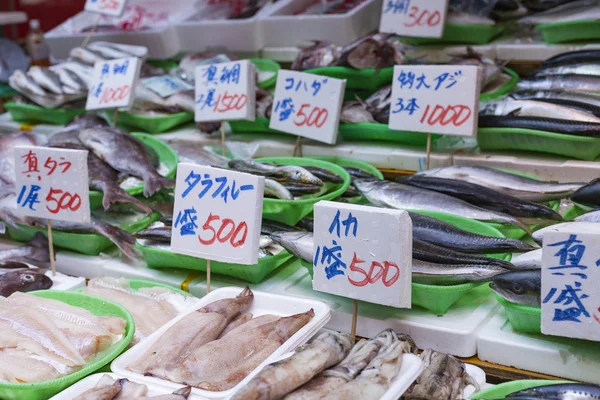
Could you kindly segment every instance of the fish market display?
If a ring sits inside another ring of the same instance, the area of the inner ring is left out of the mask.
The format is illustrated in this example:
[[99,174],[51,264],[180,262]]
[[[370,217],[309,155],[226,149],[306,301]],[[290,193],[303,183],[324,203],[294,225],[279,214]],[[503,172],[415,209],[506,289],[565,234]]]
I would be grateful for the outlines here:
[[158,286],[154,287],[142,288],[138,290],[131,289],[128,279],[104,278],[92,278],[83,292],[110,300],[122,305],[131,313],[134,319],[136,328],[132,344],[136,344],[168,322],[192,304],[191,297],[187,297],[163,287]]
[[26,244],[16,248],[0,250],[0,264],[8,262],[15,262],[30,263],[34,265],[42,267],[49,266],[50,261],[48,241],[46,237],[41,233],[37,233],[32,240]]
[[18,382],[23,383],[45,381],[72,373],[80,369],[97,354],[120,340],[125,332],[126,321],[117,317],[99,317],[82,308],[71,306],[60,301],[41,298],[22,293],[15,293],[0,301],[0,374],[0,380],[7,382]]
[[540,269],[542,261],[542,249],[538,249],[529,252],[518,255],[512,257],[511,262],[517,269],[526,269],[530,270],[533,269]]
[[510,302],[529,306],[540,307],[541,303],[540,297],[541,295],[541,269],[534,269],[527,271],[512,271],[497,275],[493,279],[490,288]]
[[528,389],[524,389],[510,394],[505,398],[510,399],[519,399],[523,400],[532,399],[558,399],[565,400],[569,399],[586,400],[593,400],[600,397],[600,386],[591,384],[573,383],[563,383],[561,384],[552,384],[545,386],[533,387]]
[[413,239],[413,260],[426,261],[439,264],[451,264],[460,265],[464,264],[475,265],[487,265],[512,270],[518,267],[506,261],[499,259],[460,252],[423,241],[417,239]]
[[531,235],[534,241],[541,244],[543,240],[544,234],[548,232],[567,232],[573,229],[580,233],[596,233],[600,232],[600,224],[593,222],[565,222],[540,229],[536,231]]
[[530,25],[534,25],[551,23],[575,21],[580,20],[595,19],[600,18],[600,2],[597,0],[578,0],[559,5],[553,8],[527,16],[519,20],[519,24]]
[[148,394],[148,386],[133,382],[125,378],[118,379],[114,379],[108,375],[103,375],[94,387],[77,396],[72,400],[135,400],[182,400],[187,399],[191,392],[191,387],[185,387],[175,391],[171,394],[153,396]]
[[172,139],[174,140],[166,140],[166,143],[177,152],[180,162],[186,162],[201,165],[206,165],[214,167],[222,167],[226,166],[229,160],[224,157],[205,149],[196,142],[191,141]]
[[492,265],[486,264],[481,265],[475,264],[439,264],[416,260],[413,259],[412,268],[412,281],[416,283],[444,286],[449,285],[454,285],[489,281],[495,276],[508,271],[506,269]]

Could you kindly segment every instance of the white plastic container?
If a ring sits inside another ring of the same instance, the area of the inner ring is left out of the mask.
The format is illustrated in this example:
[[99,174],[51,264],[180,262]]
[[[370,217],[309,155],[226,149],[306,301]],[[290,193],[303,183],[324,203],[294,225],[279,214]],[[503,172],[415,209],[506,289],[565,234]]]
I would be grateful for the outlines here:
[[262,31],[265,47],[277,47],[296,46],[309,40],[328,40],[338,45],[345,45],[360,37],[378,29],[381,12],[382,0],[367,0],[353,9],[343,14],[321,15],[292,15],[296,12],[312,4],[312,0],[279,0],[269,14],[261,19]]
[[[293,351],[299,346],[305,343],[330,320],[330,308],[324,303],[317,300],[299,298],[261,292],[254,292],[254,299],[250,307],[247,311],[256,316],[267,314],[272,314],[284,316],[305,312],[312,308],[316,314],[311,321],[290,338],[235,387],[227,391],[215,392],[193,388],[189,400],[208,399],[223,399],[231,396],[247,383],[265,366],[271,363],[287,352]],[[178,321],[195,310],[199,309],[212,302],[226,298],[233,298],[241,292],[243,288],[229,287],[212,291],[200,300],[194,308],[186,313],[181,314],[112,362],[111,368],[113,372],[141,383],[150,384],[173,391],[182,387],[182,385],[154,377],[149,377],[131,371],[126,368],[139,359],[154,343],[159,337]]]

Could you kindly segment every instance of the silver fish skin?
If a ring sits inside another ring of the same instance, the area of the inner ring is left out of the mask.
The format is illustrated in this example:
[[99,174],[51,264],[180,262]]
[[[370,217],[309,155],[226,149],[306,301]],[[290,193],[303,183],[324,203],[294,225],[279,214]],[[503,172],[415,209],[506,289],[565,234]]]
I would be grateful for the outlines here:
[[311,184],[319,186],[323,186],[323,181],[315,176],[304,168],[297,166],[287,165],[277,166],[250,160],[231,160],[229,163],[229,167],[236,170],[262,176],[268,177],[279,181],[284,180]]
[[312,46],[302,49],[292,64],[291,69],[293,70],[302,71],[314,68],[330,66],[340,57],[340,49],[333,43],[326,41],[317,41]]
[[565,383],[563,384],[555,384],[530,388],[519,391],[510,394],[505,398],[510,399],[524,398],[545,399],[579,400],[594,400],[600,398],[600,388],[598,385],[577,383]]
[[141,46],[129,45],[119,43],[109,42],[105,42],[101,41],[99,42],[93,42],[88,45],[88,47],[93,49],[94,46],[100,46],[107,47],[118,50],[128,55],[126,57],[136,56],[134,57],[142,58],[146,56],[148,52],[146,48]]
[[372,115],[366,108],[363,104],[357,101],[352,101],[350,102],[345,102],[343,106],[342,111],[340,118],[340,123],[349,123],[353,124],[358,123],[372,123],[376,122]]
[[464,166],[452,166],[419,172],[418,171],[417,175],[429,176],[462,180],[487,187],[518,198],[524,200],[539,202],[562,199],[568,197],[581,187],[585,185],[583,182],[563,183],[540,181],[533,179],[486,167]]
[[600,92],[600,76],[592,76],[578,75],[570,74],[572,75],[548,76],[536,79],[523,79],[518,82],[516,88],[518,90],[549,91],[570,91],[588,93],[596,93]]
[[15,167],[14,146],[41,146],[46,144],[47,138],[43,136],[30,131],[19,131],[9,134],[4,134],[0,136],[0,183],[11,185],[15,183]]
[[24,91],[31,94],[41,96],[46,96],[47,94],[42,87],[37,84],[37,83],[21,70],[17,70],[10,76],[10,82],[11,86]]
[[35,234],[33,239],[24,245],[16,248],[1,250],[0,253],[0,263],[9,262],[7,261],[29,263],[41,267],[45,267],[49,265],[50,261],[48,239],[40,232]]
[[279,399],[312,379],[316,375],[328,368],[339,363],[348,355],[353,344],[352,338],[348,334],[328,333],[323,333],[310,343],[297,350],[291,357],[267,366],[245,386],[233,396],[232,400],[271,400]]
[[29,69],[28,74],[31,79],[35,81],[38,85],[52,93],[59,95],[64,94],[60,80],[59,76],[55,73],[47,68],[42,68],[37,66],[33,66]]
[[555,66],[541,69],[534,73],[534,77],[540,77],[556,75],[568,75],[573,74],[577,75],[600,76],[600,66],[597,64],[572,64],[574,65]]
[[566,222],[564,223],[557,224],[543,228],[534,232],[532,235],[533,240],[538,243],[542,243],[543,239],[545,233],[550,232],[568,232],[572,231],[580,233],[600,233],[600,224],[593,222]]
[[313,262],[314,243],[313,232],[299,232],[275,232],[270,235],[274,242],[280,245],[290,253],[301,259],[311,263]]
[[162,176],[153,168],[144,144],[131,135],[125,134],[117,130],[108,128],[93,128],[82,130],[79,134],[80,140],[101,159],[118,171],[132,175],[141,178],[144,182],[144,196],[149,197],[160,190],[166,188],[174,188],[174,181],[168,178]]
[[130,53],[124,52],[100,42],[91,42],[86,48],[93,51],[103,57],[107,59],[116,59],[132,57]]
[[567,100],[587,103],[595,106],[600,107],[600,96],[597,96],[591,93],[587,93],[572,91],[519,91],[521,92],[516,92],[510,95],[511,98],[524,100],[534,98],[550,99]]
[[82,92],[87,90],[87,86],[83,80],[76,74],[68,69],[64,68],[57,67],[53,68],[51,66],[50,70],[54,72],[58,75],[60,82],[63,86],[63,90],[66,87],[74,90],[77,92]]
[[470,204],[466,202],[441,193],[430,191],[388,181],[376,180],[365,180],[355,179],[354,184],[364,197],[375,205],[380,206],[404,210],[412,210],[443,212],[477,220],[511,224],[520,227],[526,231],[530,231],[528,227],[522,223],[516,218],[502,213],[490,211]]
[[431,285],[454,285],[473,282],[483,282],[490,281],[494,276],[504,272],[508,272],[508,270],[499,267],[487,265],[470,265],[466,264],[460,265],[453,265],[439,264],[421,261],[413,259],[412,268],[412,282],[417,283]]
[[175,139],[171,140],[166,140],[166,143],[177,152],[180,162],[188,162],[201,165],[206,165],[216,167],[223,167],[227,165],[229,159],[206,149],[198,144],[198,142],[182,139]]
[[530,25],[534,25],[559,22],[564,22],[591,19],[600,19],[600,2],[597,0],[580,0],[567,3],[550,9],[546,11],[536,13],[530,16],[522,18],[518,21],[519,24]]
[[76,75],[81,82],[85,85],[85,90],[89,89],[91,85],[92,74],[93,70],[90,66],[76,62],[68,62],[60,64],[60,69],[65,69]]
[[585,122],[600,123],[600,119],[592,114],[587,112],[576,110],[572,108],[538,101],[516,100],[505,99],[505,100],[487,102],[480,105],[480,115],[492,115],[501,116],[510,115],[527,116],[551,118],[580,121]]
[[513,271],[500,274],[495,276],[490,284],[490,288],[507,300],[513,303],[536,307],[540,307],[541,303],[541,269],[525,271]]
[[515,266],[519,270],[527,270],[540,269],[542,265],[542,249],[537,249],[532,251],[518,255],[512,257],[511,264]]
[[170,96],[166,99],[166,103],[168,106],[181,108],[183,110],[190,112],[195,112],[195,102],[194,93],[193,89],[188,91],[182,91],[174,94]]
[[71,50],[69,54],[71,58],[75,59],[75,60],[83,62],[84,64],[93,65],[97,62],[106,60],[106,58],[95,52],[91,50],[84,48],[76,47]]
[[580,216],[575,218],[574,221],[579,222],[591,222],[600,223],[600,210],[596,210],[584,214]]
[[485,25],[492,26],[496,24],[495,21],[490,18],[475,15],[464,12],[454,11],[450,11],[447,16],[446,23],[450,24],[471,25]]
[[286,187],[280,183],[274,180],[270,179],[265,179],[264,186],[264,191],[265,195],[269,195],[278,199],[287,200],[293,200],[294,197]]

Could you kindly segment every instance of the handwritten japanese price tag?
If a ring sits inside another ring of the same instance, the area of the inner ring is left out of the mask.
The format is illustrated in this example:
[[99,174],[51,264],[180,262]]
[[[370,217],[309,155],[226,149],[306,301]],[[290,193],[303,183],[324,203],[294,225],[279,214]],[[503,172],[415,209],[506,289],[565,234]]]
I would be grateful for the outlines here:
[[196,99],[195,122],[231,120],[255,120],[255,109],[256,74],[254,65],[248,60],[237,61],[196,67]]
[[395,130],[445,134],[463,136],[476,136],[477,130],[479,95],[479,70],[477,66],[432,65],[418,66],[407,66],[401,65],[394,67],[394,77],[392,83],[392,101],[390,111],[389,128]]
[[88,94],[86,106],[86,110],[92,110],[116,108],[130,108],[133,103],[135,95],[135,87],[140,73],[141,63],[138,57],[127,58],[95,62],[92,78],[92,82]]
[[440,38],[443,34],[448,5],[448,0],[429,0],[425,1],[411,0],[384,0],[383,3],[379,32],[393,33],[403,36]]
[[347,204],[325,201],[321,201],[314,206],[314,253],[313,266],[314,272],[313,289],[363,301],[401,308],[411,308],[412,256],[412,221],[406,211]]
[[185,81],[177,77],[168,75],[161,75],[163,76],[158,76],[146,78],[142,79],[142,84],[147,88],[151,90],[163,98],[169,97],[170,96],[181,91],[193,90],[195,88]]
[[541,306],[542,310],[541,331],[545,334],[600,341],[600,233],[578,233],[575,225],[571,231],[553,232],[544,233],[543,243],[541,290]]
[[98,13],[110,16],[118,17],[122,15],[128,0],[86,0],[84,9],[87,11]]
[[240,264],[256,264],[258,260],[258,253],[262,216],[262,208],[264,188],[264,178],[249,174],[186,163],[179,163],[177,170],[174,216],[171,244],[171,248],[173,252],[211,260]]
[[278,74],[270,124],[270,128],[330,144],[336,144],[339,122],[346,81],[342,80],[295,71],[281,70]]
[[59,149],[31,146],[16,146],[15,151],[15,171],[18,214],[56,220],[80,222],[90,222],[89,190],[88,179],[87,156],[88,152],[83,150]]

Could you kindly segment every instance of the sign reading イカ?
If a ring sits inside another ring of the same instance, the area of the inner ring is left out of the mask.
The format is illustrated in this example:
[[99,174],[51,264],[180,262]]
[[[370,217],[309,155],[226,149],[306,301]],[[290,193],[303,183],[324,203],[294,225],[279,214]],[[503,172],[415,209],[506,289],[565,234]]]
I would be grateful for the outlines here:
[[254,64],[247,60],[243,60],[216,64],[211,64],[197,67],[195,73],[196,90],[195,95],[196,102],[195,113],[195,122],[234,120],[255,120],[256,73]]
[[448,0],[429,0],[425,1],[411,0],[383,0],[379,32],[393,33],[403,36],[440,38],[443,34],[448,5]]
[[88,11],[115,17],[121,16],[127,3],[127,0],[86,0],[85,7],[84,6],[85,11]]
[[86,110],[92,110],[116,108],[131,108],[135,95],[135,88],[139,76],[141,65],[140,59],[135,57],[103,61],[99,61],[95,63],[90,88],[88,94],[86,105]]
[[222,169],[180,162],[177,169],[176,185],[171,246],[173,252],[211,260],[240,264],[256,264],[258,260],[259,237],[260,237],[264,188],[264,177]]
[[406,211],[340,203],[327,201],[321,201],[314,206],[314,251],[313,266],[314,272],[313,289],[350,298],[378,304],[402,308],[411,308],[412,222]]
[[543,235],[543,247],[541,287],[541,306],[542,310],[541,331],[545,334],[600,341],[600,233],[577,233],[576,223],[570,232],[548,232]]
[[392,97],[389,121],[389,128],[395,130],[420,132],[464,136],[476,136],[477,128],[479,97],[479,70],[478,66],[441,65],[407,66],[402,65],[394,67],[394,75],[392,83]]
[[339,122],[346,81],[342,80],[295,71],[281,70],[278,74],[269,128],[330,144],[336,144]]
[[20,215],[37,217],[47,219],[78,222],[90,222],[89,191],[88,179],[87,156],[88,152],[83,150],[59,149],[31,146],[16,146],[15,151],[15,169],[17,204],[17,210]]

